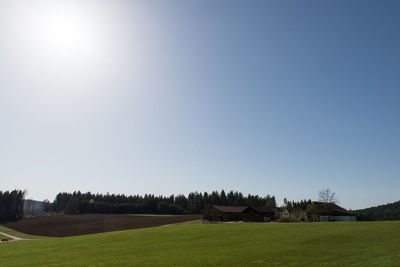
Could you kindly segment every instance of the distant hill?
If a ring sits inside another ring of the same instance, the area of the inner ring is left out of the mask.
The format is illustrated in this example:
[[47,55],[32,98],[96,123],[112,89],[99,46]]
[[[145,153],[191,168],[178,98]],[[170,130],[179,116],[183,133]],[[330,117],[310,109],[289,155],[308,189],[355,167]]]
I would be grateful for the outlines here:
[[395,202],[387,204],[369,208],[354,211],[357,213],[357,218],[360,220],[400,220],[400,201]]

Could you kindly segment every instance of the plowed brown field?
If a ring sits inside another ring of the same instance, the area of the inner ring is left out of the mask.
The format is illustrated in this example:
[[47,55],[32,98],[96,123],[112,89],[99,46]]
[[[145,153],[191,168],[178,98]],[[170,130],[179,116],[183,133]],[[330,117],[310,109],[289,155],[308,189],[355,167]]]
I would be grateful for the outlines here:
[[116,214],[86,214],[82,215],[60,215],[26,218],[16,222],[11,222],[3,225],[5,226],[23,233],[37,235],[55,237],[61,237],[106,232],[131,229],[159,226],[182,222],[201,219],[201,215],[160,216],[123,215]]

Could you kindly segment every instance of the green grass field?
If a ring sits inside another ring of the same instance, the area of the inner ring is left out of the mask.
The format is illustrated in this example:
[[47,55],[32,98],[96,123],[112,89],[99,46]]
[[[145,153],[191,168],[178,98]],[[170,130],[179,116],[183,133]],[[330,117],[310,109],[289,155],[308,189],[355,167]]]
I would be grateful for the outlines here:
[[[35,236],[18,232],[12,229],[10,229],[0,225],[0,232],[1,232],[14,236],[21,238],[28,239],[47,239],[50,237]],[[1,251],[0,254],[1,256]]]
[[245,223],[216,224],[186,223],[171,226],[140,229],[62,238],[49,238],[0,244],[0,266],[105,266],[400,266],[400,221],[387,222],[322,223],[293,223],[289,224]]
[[9,240],[10,238],[4,235],[0,234],[0,240]]

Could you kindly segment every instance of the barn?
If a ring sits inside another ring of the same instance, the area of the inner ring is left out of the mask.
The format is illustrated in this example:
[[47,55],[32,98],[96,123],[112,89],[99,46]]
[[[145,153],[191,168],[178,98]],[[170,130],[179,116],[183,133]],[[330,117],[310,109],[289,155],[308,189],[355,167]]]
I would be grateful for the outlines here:
[[308,221],[313,222],[320,222],[341,221],[356,221],[356,215],[352,212],[345,209],[333,203],[313,202],[311,206],[307,211],[307,217]]
[[213,205],[205,211],[203,218],[206,220],[213,221],[238,221],[243,220],[243,212],[249,207],[243,206],[231,206]]
[[213,221],[247,221],[262,222],[267,220],[265,218],[267,215],[263,210],[245,206],[230,206],[214,205],[207,209],[206,208],[203,218],[204,220]]
[[258,212],[258,216],[257,221],[269,222],[275,219],[275,209],[273,208],[268,208],[264,206],[259,207],[255,208]]

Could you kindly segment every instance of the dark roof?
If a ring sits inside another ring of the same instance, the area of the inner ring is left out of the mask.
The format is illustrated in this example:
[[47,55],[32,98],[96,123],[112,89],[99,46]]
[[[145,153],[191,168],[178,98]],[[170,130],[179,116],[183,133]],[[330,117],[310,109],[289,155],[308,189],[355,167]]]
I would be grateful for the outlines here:
[[272,214],[274,213],[274,209],[268,208],[264,206],[260,206],[262,207],[255,207],[254,209],[259,212],[262,213]]
[[284,212],[285,210],[289,210],[287,208],[283,207],[277,207],[275,210],[275,211],[280,212]]
[[254,207],[255,210],[259,212],[263,212],[263,213],[267,212],[267,211],[266,207],[262,206],[260,207]]
[[322,215],[341,216],[351,216],[355,214],[347,210],[333,203],[331,203],[315,202],[317,201],[313,202],[311,208],[308,212],[312,215]]
[[216,205],[211,206],[221,212],[234,213],[240,213],[246,210],[249,207],[243,206],[228,206]]

